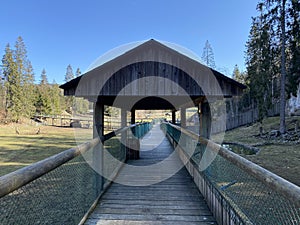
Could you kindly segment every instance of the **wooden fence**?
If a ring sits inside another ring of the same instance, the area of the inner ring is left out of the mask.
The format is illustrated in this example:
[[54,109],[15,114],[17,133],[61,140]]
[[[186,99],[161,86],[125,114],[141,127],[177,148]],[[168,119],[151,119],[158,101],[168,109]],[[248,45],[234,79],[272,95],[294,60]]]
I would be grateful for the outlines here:
[[[230,130],[238,127],[254,123],[258,121],[258,117],[259,113],[257,107],[254,107],[244,111],[231,110],[227,113],[226,118],[226,130]],[[268,111],[268,116],[275,116],[279,115],[280,109],[280,102],[273,104],[269,110]],[[216,125],[211,128],[211,133],[213,134],[221,132],[224,128],[225,127],[219,126],[217,125],[222,123],[215,123]]]

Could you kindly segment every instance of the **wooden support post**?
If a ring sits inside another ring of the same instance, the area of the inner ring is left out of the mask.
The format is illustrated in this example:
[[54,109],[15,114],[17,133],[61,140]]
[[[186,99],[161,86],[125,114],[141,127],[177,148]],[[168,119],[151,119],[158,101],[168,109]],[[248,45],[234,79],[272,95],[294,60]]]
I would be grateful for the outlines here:
[[[103,189],[104,181],[104,180],[102,175],[104,166],[103,164],[104,162],[103,158],[104,154],[103,150],[103,146],[101,143],[95,147],[93,151],[93,166],[96,171],[97,171],[96,178],[96,193],[98,196]],[[104,135],[104,106],[101,102],[97,102],[95,103],[94,104],[94,112],[93,133],[93,137],[95,138],[99,137],[99,138]]]
[[133,108],[131,111],[131,124],[135,124],[135,111]]
[[[127,132],[123,132],[121,135],[121,152],[123,152],[124,160],[126,160],[126,156],[127,152],[126,153],[127,139]],[[127,126],[127,110],[123,108],[121,110],[121,127],[123,128]]]
[[[181,107],[180,111],[181,119],[181,126],[182,128],[186,128],[186,109],[185,107]],[[181,136],[180,139],[180,145],[185,148],[187,143],[187,138],[186,140],[185,136]]]
[[209,139],[210,135],[211,127],[211,114],[210,110],[209,103],[206,102],[201,104],[201,131],[200,129],[201,136]]
[[175,124],[176,122],[176,112],[174,109],[172,112],[172,123]]
[[185,128],[186,126],[186,108],[184,108],[182,107],[180,111],[181,113],[181,127]]

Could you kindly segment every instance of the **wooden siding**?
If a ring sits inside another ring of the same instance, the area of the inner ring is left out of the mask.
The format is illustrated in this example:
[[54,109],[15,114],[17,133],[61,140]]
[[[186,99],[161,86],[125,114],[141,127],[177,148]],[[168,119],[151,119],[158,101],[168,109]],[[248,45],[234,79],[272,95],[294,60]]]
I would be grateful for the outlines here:
[[[220,73],[205,66],[193,60],[154,40],[149,41],[114,59],[61,86],[64,90],[65,95],[75,95],[81,97],[114,96],[118,95],[127,96],[162,96],[171,95],[175,96],[186,95],[183,90],[192,96],[228,96],[239,95],[245,87],[241,84],[225,76]],[[137,80],[130,88],[124,89],[125,85]],[[150,78],[152,75],[159,79]]]

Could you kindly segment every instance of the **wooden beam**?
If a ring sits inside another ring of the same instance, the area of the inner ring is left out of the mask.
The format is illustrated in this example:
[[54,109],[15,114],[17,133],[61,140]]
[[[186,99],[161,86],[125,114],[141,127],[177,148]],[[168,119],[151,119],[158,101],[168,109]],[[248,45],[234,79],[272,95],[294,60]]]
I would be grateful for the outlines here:
[[133,108],[131,111],[131,124],[135,124],[135,118],[136,120],[135,115],[135,111]]
[[186,108],[182,107],[180,110],[181,116],[181,127],[185,128],[186,126]]
[[172,123],[175,124],[176,122],[176,112],[174,109],[172,112]]
[[[97,195],[99,195],[103,188],[104,180],[102,175],[103,173],[103,162],[104,164],[103,157],[104,157],[103,150],[103,144],[101,143],[94,147],[93,152],[93,162],[92,162],[94,170],[97,172],[95,176],[96,184],[96,191]],[[93,133],[93,137],[95,138],[99,137],[100,139],[103,137],[104,133],[104,104],[99,102],[95,102],[97,103],[94,103],[94,114]]]
[[200,133],[202,137],[208,138],[210,137],[211,125],[211,116],[210,107],[208,102],[206,102],[201,104],[201,129]]

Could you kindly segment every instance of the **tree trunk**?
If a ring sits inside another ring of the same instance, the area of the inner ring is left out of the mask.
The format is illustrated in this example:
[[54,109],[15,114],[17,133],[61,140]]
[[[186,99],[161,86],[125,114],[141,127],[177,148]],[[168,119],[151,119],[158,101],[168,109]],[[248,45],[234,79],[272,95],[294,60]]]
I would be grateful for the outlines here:
[[284,0],[282,1],[281,22],[281,32],[282,30],[281,39],[282,43],[281,50],[281,84],[280,103],[280,133],[283,134],[286,132],[285,119],[285,110],[286,102],[285,89],[286,71],[285,62],[286,64],[285,47],[286,38],[285,29],[285,8],[286,0]]

